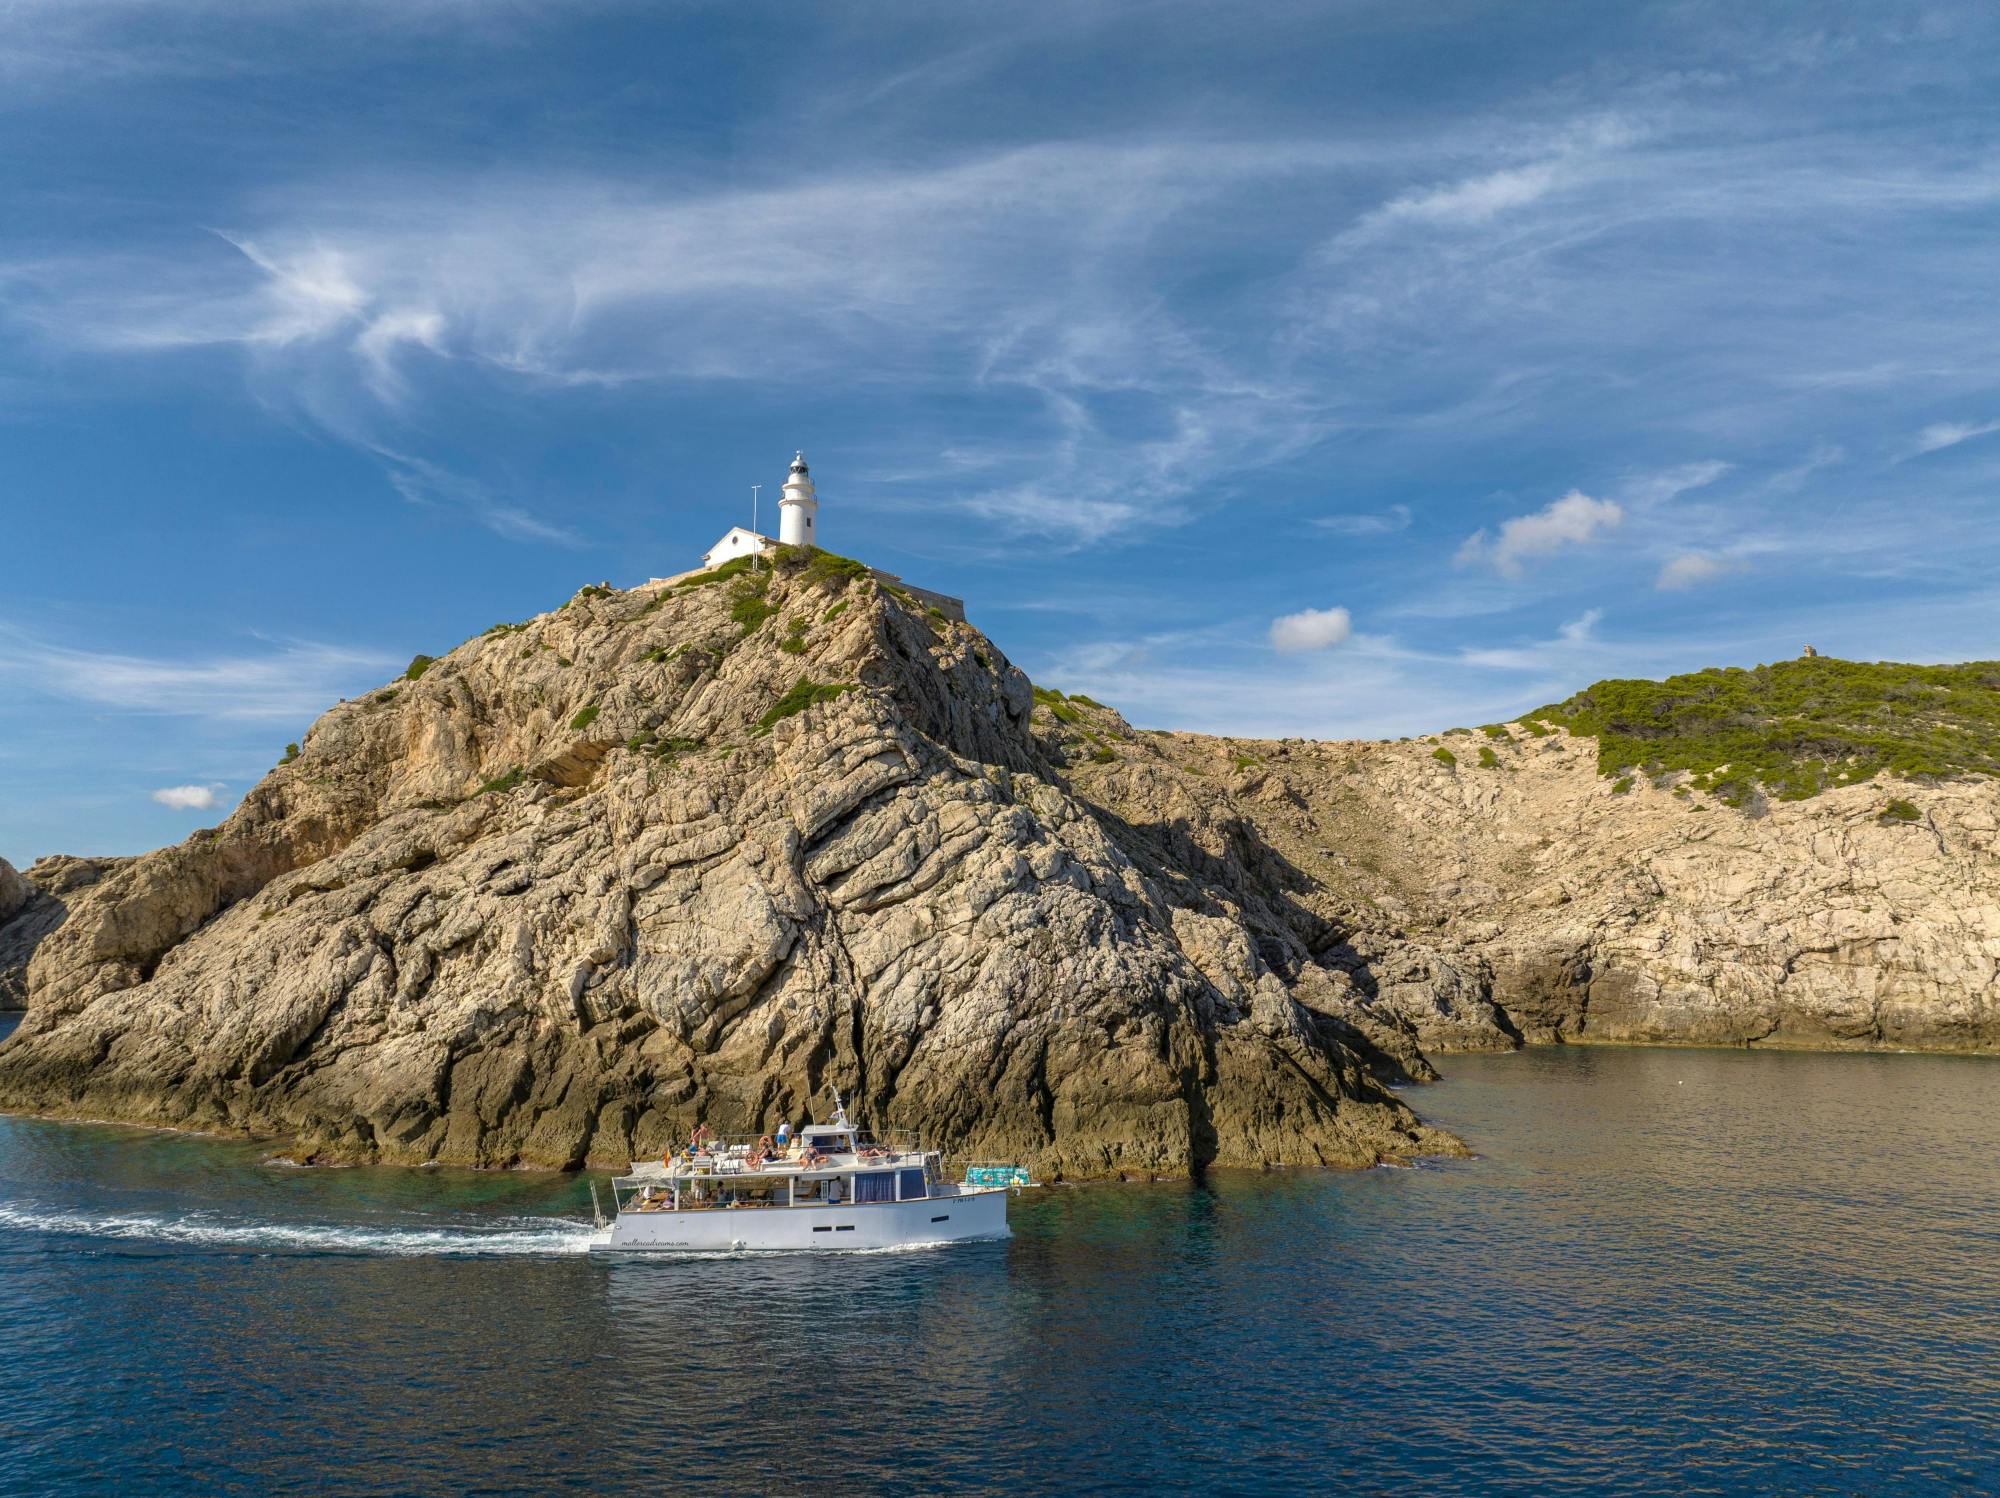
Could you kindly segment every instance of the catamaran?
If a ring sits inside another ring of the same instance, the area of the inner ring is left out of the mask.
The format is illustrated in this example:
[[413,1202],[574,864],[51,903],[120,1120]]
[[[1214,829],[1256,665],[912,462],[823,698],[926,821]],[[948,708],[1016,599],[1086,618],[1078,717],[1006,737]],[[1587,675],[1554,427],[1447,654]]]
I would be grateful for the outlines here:
[[1006,1202],[1011,1192],[1032,1183],[1024,1166],[975,1163],[957,1182],[944,1179],[939,1154],[853,1126],[837,1093],[832,1122],[806,1125],[796,1140],[703,1140],[658,1161],[637,1162],[611,1183],[614,1211],[608,1219],[599,1211],[591,1251],[754,1251],[915,1247],[954,1241],[1008,1237]]

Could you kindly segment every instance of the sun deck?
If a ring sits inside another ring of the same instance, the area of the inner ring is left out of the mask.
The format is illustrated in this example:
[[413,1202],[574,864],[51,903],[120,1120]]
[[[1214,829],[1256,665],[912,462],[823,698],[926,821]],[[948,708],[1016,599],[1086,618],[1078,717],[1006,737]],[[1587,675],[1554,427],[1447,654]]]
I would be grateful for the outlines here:
[[872,1204],[924,1199],[957,1193],[957,1187],[942,1180],[939,1154],[877,1141],[872,1135],[843,1126],[807,1128],[796,1143],[777,1149],[770,1139],[717,1141],[700,1151],[688,1149],[655,1162],[635,1163],[627,1174],[611,1181],[618,1210],[644,1212]]

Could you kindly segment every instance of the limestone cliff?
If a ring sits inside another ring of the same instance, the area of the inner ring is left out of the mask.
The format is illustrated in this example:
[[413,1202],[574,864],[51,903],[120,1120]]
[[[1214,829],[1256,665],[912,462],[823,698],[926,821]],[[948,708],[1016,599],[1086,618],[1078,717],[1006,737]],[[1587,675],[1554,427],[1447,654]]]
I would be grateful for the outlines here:
[[1178,1172],[1209,1164],[1360,1163],[1453,1147],[1382,1087],[1408,1027],[1384,1027],[1385,1050],[1347,1016],[1346,970],[1299,946],[1258,873],[1229,873],[1250,848],[1197,849],[1181,830],[1110,815],[1073,792],[1032,731],[1030,685],[981,634],[823,554],[752,576],[733,568],[634,592],[588,587],[557,612],[495,629],[369,696],[331,709],[223,824],[78,887],[33,949],[28,1019],[0,1052],[0,1107],[273,1135],[308,1157],[483,1163],[622,1163],[706,1120],[725,1129],[757,1129],[804,1113],[837,1083],[875,1123],[910,1126],[960,1154],[1025,1157],[1046,1173]]
[[1324,958],[1351,969],[1358,993],[1353,1018],[1393,1052],[1395,1028],[1429,1052],[1578,1040],[2000,1051],[2000,785],[1984,775],[1911,782],[1886,775],[1800,799],[1733,806],[1685,774],[1604,776],[1595,740],[1522,723],[1406,743],[1280,743],[1132,733],[1106,715],[1069,703],[1075,723],[1048,726],[1069,744],[1076,793],[1140,823],[1158,824],[1163,807],[1182,807],[1188,826],[1219,818],[1242,821],[1292,908],[1289,923]]
[[57,855],[38,860],[25,876],[0,858],[0,1012],[26,1007],[28,962],[43,938],[63,921],[70,898],[114,869],[131,861],[123,858],[81,858]]
[[[1049,1175],[1178,1172],[1211,1164],[1360,1163],[1453,1147],[1383,1085],[1435,1075],[1425,1054],[1563,1040],[2000,1050],[2000,792],[1991,776],[1952,771],[2000,712],[2000,674],[1951,667],[1910,698],[1891,669],[1821,664],[1784,676],[1782,710],[1759,728],[1741,701],[1717,718],[1715,694],[1748,691],[1733,673],[1582,695],[1604,733],[1571,733],[1583,710],[1403,743],[1264,742],[1138,731],[1100,703],[1033,688],[984,635],[836,558],[794,553],[775,574],[730,566],[665,587],[585,589],[555,613],[501,627],[326,715],[223,825],[138,860],[42,860],[25,880],[0,869],[0,1002],[25,987],[31,1015],[0,1052],[0,1107],[269,1134],[305,1156],[480,1163],[620,1163],[705,1120],[728,1131],[799,1117],[837,1083],[873,1122],[915,1127],[954,1152],[1025,1158]],[[1710,740],[1661,739],[1668,717],[1628,712],[1635,695],[1693,704]],[[1642,773],[1603,774],[1616,732],[1638,746]],[[1756,787],[1776,778],[1806,800],[1768,798]]]

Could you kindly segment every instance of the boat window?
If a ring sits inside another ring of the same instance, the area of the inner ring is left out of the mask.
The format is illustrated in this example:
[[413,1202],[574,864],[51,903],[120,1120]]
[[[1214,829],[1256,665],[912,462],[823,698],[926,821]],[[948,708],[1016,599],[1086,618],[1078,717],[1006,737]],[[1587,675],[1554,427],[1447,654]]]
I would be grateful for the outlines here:
[[901,1198],[905,1200],[925,1198],[926,1194],[925,1171],[921,1168],[907,1168],[899,1171]]
[[858,1203],[877,1202],[892,1202],[896,1199],[895,1190],[895,1172],[888,1171],[862,1173],[854,1177],[854,1191],[853,1200]]

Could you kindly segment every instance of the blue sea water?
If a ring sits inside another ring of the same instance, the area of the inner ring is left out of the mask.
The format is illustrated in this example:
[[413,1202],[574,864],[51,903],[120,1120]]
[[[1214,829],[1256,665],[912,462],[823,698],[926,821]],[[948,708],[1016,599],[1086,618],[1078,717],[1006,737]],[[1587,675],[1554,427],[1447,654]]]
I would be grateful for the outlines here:
[[1043,1189],[1018,1198],[1011,1241],[917,1252],[781,1258],[593,1260],[582,1254],[585,1184],[538,1174],[277,1167],[256,1146],[106,1127],[0,1118],[0,1491],[11,1494],[830,1492],[1966,1493],[2000,1489],[2000,1061],[1956,1058],[1583,1049],[1446,1060],[1447,1080],[1409,1096],[1472,1143],[1479,1158],[1403,1170],[1216,1176],[1204,1183]]

